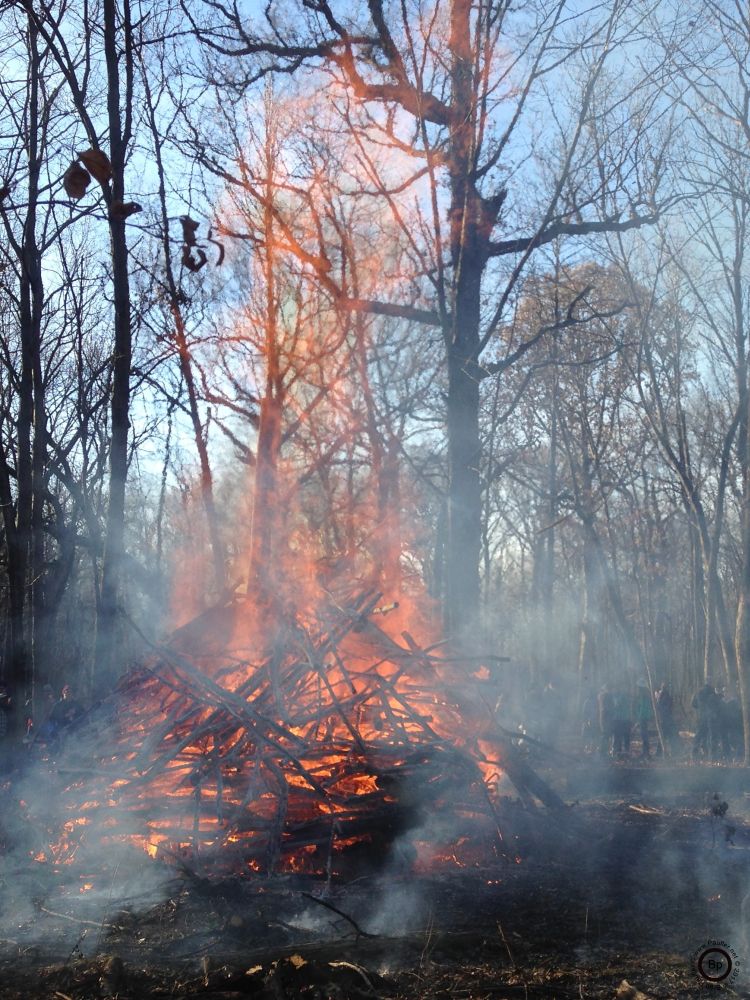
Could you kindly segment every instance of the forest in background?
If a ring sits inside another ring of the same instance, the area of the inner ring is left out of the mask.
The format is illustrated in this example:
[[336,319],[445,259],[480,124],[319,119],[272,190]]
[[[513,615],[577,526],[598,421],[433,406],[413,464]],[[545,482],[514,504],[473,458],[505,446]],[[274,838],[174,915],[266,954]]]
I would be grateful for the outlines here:
[[202,0],[0,0],[0,618],[4,677],[18,706],[68,682],[87,700],[103,693],[143,652],[138,630],[155,637],[249,587],[276,608],[290,580],[370,581],[391,601],[433,600],[443,631],[464,649],[509,655],[513,671],[575,687],[629,676],[669,682],[685,702],[705,677],[739,691],[750,749],[750,345],[747,225],[750,200],[750,16],[741,0],[606,0],[589,4],[571,0],[277,0],[228,4]]

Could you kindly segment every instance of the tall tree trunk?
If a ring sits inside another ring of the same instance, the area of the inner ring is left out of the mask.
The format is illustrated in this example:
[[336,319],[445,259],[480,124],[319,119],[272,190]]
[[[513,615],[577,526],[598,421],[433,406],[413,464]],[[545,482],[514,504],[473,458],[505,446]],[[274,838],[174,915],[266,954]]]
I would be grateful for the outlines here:
[[180,371],[187,390],[189,411],[195,445],[199,457],[201,494],[212,552],[214,583],[217,594],[221,594],[225,585],[225,557],[214,496],[213,479],[207,444],[199,409],[199,400],[192,360],[181,304],[182,299],[174,271],[170,241],[165,174],[161,139],[158,129],[148,70],[145,66],[142,74],[147,105],[146,110],[153,138],[153,148],[158,177],[159,202],[162,228],[162,246],[170,310],[174,324],[173,335],[177,349]]
[[738,683],[737,657],[731,629],[730,619],[718,570],[720,547],[720,539],[724,524],[725,497],[729,473],[731,451],[742,417],[742,399],[724,438],[722,448],[715,507],[714,524],[710,542],[710,556],[706,572],[707,578],[707,595],[706,614],[707,618],[704,653],[704,676],[708,678],[713,650],[713,634],[715,626],[724,660],[726,672],[732,684]]
[[[550,676],[549,672],[555,663],[557,638],[548,626],[554,613],[555,569],[555,544],[558,507],[557,463],[558,441],[558,396],[559,388],[557,378],[553,369],[551,396],[548,463],[547,470],[545,522],[537,550],[540,561],[538,607],[540,631],[537,647],[544,676]],[[553,342],[551,356],[554,364],[557,353]],[[559,311],[556,303],[555,320],[559,320]]]
[[270,392],[261,401],[257,446],[253,498],[249,581],[262,598],[271,600],[275,597],[282,580],[283,568],[280,564],[278,541],[280,529],[278,502],[278,461],[281,444],[282,410],[282,398]]
[[122,54],[126,75],[132,72],[129,0],[123,0],[123,17],[125,36],[124,54],[118,48],[118,13],[116,0],[103,0],[104,47],[107,79],[107,101],[112,179],[109,216],[114,310],[114,349],[113,353],[109,471],[109,498],[97,622],[96,649],[96,669],[104,683],[116,675],[118,667],[116,633],[118,604],[121,590],[124,541],[125,492],[128,467],[128,449],[132,340],[127,238],[124,219],[111,207],[125,201],[124,171],[129,132],[128,128],[130,87],[126,85],[126,122],[121,117],[120,58]]
[[745,745],[745,764],[750,766],[750,464],[748,450],[748,431],[750,427],[750,393],[747,382],[747,362],[744,356],[738,367],[738,384],[741,407],[741,413],[737,441],[737,457],[742,479],[741,538],[741,563],[735,637],[735,642],[740,699],[742,708]]
[[375,521],[376,527],[371,547],[371,557],[374,563],[373,570],[379,585],[389,597],[396,598],[401,589],[401,507],[399,465],[399,440],[389,428],[383,431],[379,425],[379,419],[368,368],[367,329],[363,314],[357,314],[354,321],[356,340],[355,362],[365,405],[365,427],[370,450],[371,473],[375,500]]
[[732,637],[731,624],[716,564],[718,553],[718,549],[712,553],[708,576],[707,599],[707,623],[704,656],[704,675],[707,679],[710,674],[714,654],[712,640],[715,625],[726,673],[732,684],[736,683],[738,679],[737,652]]
[[481,207],[478,193],[472,182],[475,119],[470,0],[453,0],[451,7],[450,35],[452,108],[453,119],[448,160],[450,179],[450,249],[453,278],[451,299],[453,321],[447,344],[448,382],[447,417],[449,475],[448,520],[444,598],[444,623],[448,633],[458,640],[470,642],[478,626],[480,592],[479,569],[481,542],[481,506],[479,410],[480,394],[476,361],[480,343],[481,278],[486,261],[486,236],[480,234]]
[[449,467],[448,540],[444,573],[444,623],[448,633],[458,640],[469,640],[477,626],[480,590],[479,575],[479,560],[481,540],[481,487],[479,473],[480,449],[479,430],[479,386],[477,380],[467,373],[466,353],[456,346],[449,357],[449,383],[447,412]]
[[586,531],[583,541],[583,573],[584,577],[583,602],[579,640],[578,662],[579,686],[582,689],[595,683],[598,679],[598,672],[596,632],[600,616],[600,575],[598,571],[598,562],[592,547],[589,535]]
[[[47,449],[46,444],[47,426],[46,397],[41,358],[41,329],[42,293],[39,286],[34,324],[35,342],[33,361],[34,436],[32,450],[32,501],[30,547],[29,561],[31,626],[30,630],[33,690],[40,690],[46,682],[53,680],[53,666],[49,656],[47,619],[46,572],[45,568],[47,541],[44,522],[47,478]],[[37,285],[41,286],[41,273]]]
[[[689,523],[691,575],[691,615],[692,647],[694,654],[690,659],[689,668],[694,680],[698,681],[701,666],[705,667],[705,663],[701,664],[706,644],[707,601],[704,556],[701,544],[700,534],[692,518]],[[706,675],[704,681],[708,679]]]
[[750,766],[750,679],[748,675],[748,665],[750,665],[750,484],[747,467],[743,471],[742,547],[742,561],[738,609],[736,627],[736,644],[740,700],[742,706],[744,735],[746,751],[745,764]]
[[[21,252],[20,308],[21,371],[19,389],[16,529],[9,539],[9,581],[11,612],[10,634],[11,650],[9,679],[18,706],[33,697],[34,683],[33,630],[34,610],[41,606],[42,582],[43,523],[41,515],[44,493],[43,455],[45,427],[44,396],[40,357],[42,312],[44,295],[41,258],[37,240],[37,212],[41,167],[40,71],[39,34],[33,18],[28,17],[29,84],[28,118],[26,124],[28,161],[28,204],[24,222]],[[18,731],[22,729],[23,713],[19,711],[15,715]]]
[[737,433],[736,457],[741,478],[742,492],[741,515],[741,562],[735,636],[738,681],[743,720],[745,748],[745,765],[750,767],[750,393],[746,327],[744,314],[745,284],[742,263],[742,251],[744,247],[744,224],[738,246],[739,252],[734,254],[732,280],[736,358],[736,376],[739,422]]
[[270,609],[279,597],[283,571],[279,558],[278,463],[281,449],[283,408],[285,396],[281,363],[277,307],[274,214],[274,141],[267,121],[265,152],[265,195],[263,211],[264,267],[265,287],[265,343],[266,385],[260,408],[251,530],[250,561],[248,584]]
[[190,352],[185,331],[183,318],[176,297],[172,301],[172,313],[174,321],[174,334],[178,350],[180,370],[187,389],[189,410],[196,449],[199,457],[200,471],[201,497],[206,518],[212,554],[214,584],[217,594],[221,594],[224,588],[226,575],[224,552],[219,525],[219,519],[215,504],[212,473],[203,423],[200,416],[197,391]]
[[[9,617],[5,637],[4,662],[4,675],[2,679],[7,683],[17,706],[25,703],[26,693],[30,686],[30,673],[25,630],[27,545],[28,536],[20,531],[16,515],[17,501],[13,496],[10,474],[10,465],[4,453],[2,459],[2,473],[0,477],[0,500],[8,548],[7,565]],[[18,735],[22,726],[21,712],[16,711],[13,715]]]

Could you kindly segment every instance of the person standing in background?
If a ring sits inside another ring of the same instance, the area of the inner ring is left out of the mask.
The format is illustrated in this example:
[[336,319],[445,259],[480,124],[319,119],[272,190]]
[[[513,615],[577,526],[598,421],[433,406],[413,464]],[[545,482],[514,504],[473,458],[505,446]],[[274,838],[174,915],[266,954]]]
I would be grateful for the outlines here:
[[607,684],[603,684],[598,696],[598,708],[600,743],[600,752],[602,756],[608,756],[611,751],[614,735],[614,698]]
[[650,745],[649,730],[653,714],[651,695],[647,683],[644,679],[639,679],[637,683],[634,704],[634,714],[641,741],[641,756],[648,759],[650,755]]
[[719,698],[713,685],[707,682],[696,692],[691,703],[697,717],[697,726],[693,744],[692,755],[695,760],[701,753],[709,757],[713,748],[719,710]]
[[621,686],[614,695],[613,742],[613,754],[620,758],[628,757],[630,753],[630,747],[632,724],[631,699],[628,690]]
[[[655,697],[658,722],[664,744],[664,753],[670,756],[674,756],[678,749],[678,730],[674,715],[674,700],[667,683],[663,682],[657,691]],[[656,753],[661,753],[662,749],[659,744]]]

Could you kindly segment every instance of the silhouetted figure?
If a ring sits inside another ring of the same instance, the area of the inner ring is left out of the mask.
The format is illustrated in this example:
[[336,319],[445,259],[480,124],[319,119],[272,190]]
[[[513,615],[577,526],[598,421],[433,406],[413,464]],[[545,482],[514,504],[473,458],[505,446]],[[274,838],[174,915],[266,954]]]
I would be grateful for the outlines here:
[[607,756],[610,752],[614,734],[614,696],[609,690],[608,686],[604,684],[601,689],[598,696],[598,715],[600,739],[600,752],[603,756]]
[[650,754],[649,728],[652,720],[653,711],[650,692],[645,679],[639,679],[637,684],[634,702],[634,711],[635,721],[638,727],[642,747],[641,754],[644,758],[648,758]]
[[[678,732],[677,726],[674,716],[674,702],[670,689],[664,681],[655,694],[657,716],[666,754],[674,756],[677,750]],[[656,753],[661,753],[662,749],[659,745]]]
[[706,683],[696,692],[691,704],[697,716],[697,725],[692,752],[693,758],[697,758],[701,753],[708,757],[711,753],[714,743],[720,709],[720,700],[712,684]]
[[70,685],[66,685],[62,688],[61,697],[54,710],[61,724],[62,728],[67,728],[71,726],[80,718],[83,713],[83,706],[73,695]]
[[619,689],[614,695],[613,742],[613,755],[620,757],[629,756],[632,725],[631,706],[631,700],[627,692],[623,689]]
[[727,700],[724,687],[716,687],[716,696],[715,719],[712,731],[712,740],[711,747],[713,759],[726,761],[732,757],[727,725],[728,719],[726,711]]
[[11,728],[11,714],[12,704],[10,694],[7,687],[4,683],[0,683],[0,773],[4,773],[10,769],[11,757],[11,739],[12,735]]
[[83,713],[83,706],[73,697],[70,685],[65,685],[62,689],[60,698],[53,704],[39,731],[39,737],[43,743],[54,748],[59,742],[64,733],[76,723]]
[[581,712],[581,734],[585,751],[595,750],[598,745],[600,733],[598,699],[593,690],[589,690],[584,697]]
[[740,703],[736,696],[723,699],[720,706],[722,715],[722,730],[726,744],[726,754],[730,759],[739,760],[744,759],[745,750],[742,714]]
[[48,743],[56,736],[54,723],[50,721],[57,702],[52,686],[48,683],[43,685],[41,702],[38,706],[36,716],[39,721],[34,726],[36,737],[43,742]]

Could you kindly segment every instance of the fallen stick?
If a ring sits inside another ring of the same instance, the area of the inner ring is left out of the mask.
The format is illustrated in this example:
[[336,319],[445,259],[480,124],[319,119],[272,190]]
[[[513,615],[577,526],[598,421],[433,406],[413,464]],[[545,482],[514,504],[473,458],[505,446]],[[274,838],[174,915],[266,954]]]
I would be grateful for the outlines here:
[[330,903],[307,892],[302,892],[302,896],[318,904],[335,913],[352,925],[358,937],[363,937],[373,939],[377,938],[378,935],[367,932],[361,929],[354,919]]
[[98,929],[103,927],[108,929],[112,929],[114,925],[99,921],[93,921],[54,911],[40,905],[39,910],[49,915],[83,925],[95,927]]

